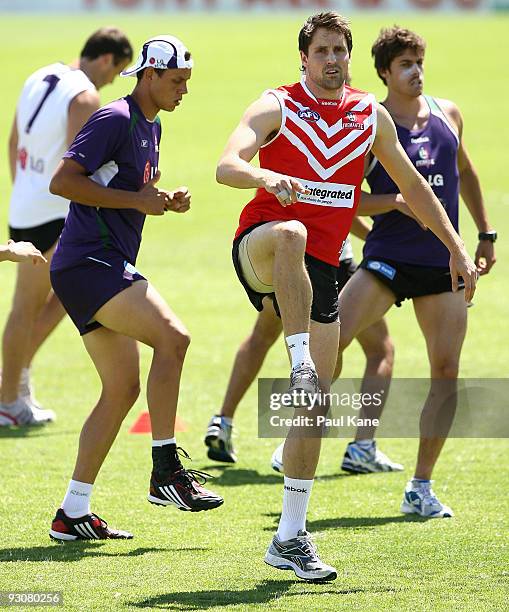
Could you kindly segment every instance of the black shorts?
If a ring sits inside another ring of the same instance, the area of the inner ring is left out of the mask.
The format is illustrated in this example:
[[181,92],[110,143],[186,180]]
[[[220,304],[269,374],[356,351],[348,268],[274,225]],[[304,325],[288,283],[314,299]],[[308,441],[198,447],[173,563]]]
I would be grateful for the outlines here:
[[[313,298],[311,310],[311,320],[321,323],[332,323],[338,320],[338,267],[324,262],[306,254],[305,261],[313,292]],[[276,313],[280,317],[280,311],[274,293],[260,293],[251,289],[244,278],[239,260],[239,245],[243,238],[257,227],[264,224],[264,222],[249,227],[234,240],[232,250],[233,263],[238,277],[254,307],[260,312],[263,308],[263,299],[268,296],[272,299]]]
[[353,275],[357,268],[357,263],[352,259],[347,259],[339,262],[339,267],[337,270],[338,292],[339,294],[348,281]]
[[[396,306],[400,307],[403,300],[448,292],[452,292],[452,282],[449,268],[443,267],[433,267],[408,264],[388,259],[375,257],[364,258],[359,267],[364,269],[375,275],[379,280],[393,292],[396,297]],[[459,282],[459,288],[464,289],[464,282],[460,277]]]
[[14,228],[9,226],[9,237],[16,242],[21,241],[31,242],[43,254],[49,250],[57,241],[63,229],[65,222],[65,218],[60,218],[40,225],[28,228]]

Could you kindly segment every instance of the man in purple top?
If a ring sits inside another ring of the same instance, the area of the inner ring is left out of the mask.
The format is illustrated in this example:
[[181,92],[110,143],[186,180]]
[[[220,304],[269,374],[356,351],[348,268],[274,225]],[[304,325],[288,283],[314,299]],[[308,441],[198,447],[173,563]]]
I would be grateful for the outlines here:
[[168,192],[155,186],[160,176],[158,165],[161,125],[157,116],[158,110],[173,111],[186,93],[193,63],[189,52],[181,41],[171,36],[159,36],[146,41],[133,68],[123,71],[122,76],[137,76],[137,84],[131,94],[98,110],[80,131],[56,171],[50,185],[51,191],[71,200],[70,210],[52,262],[51,277],[53,288],[79,331],[102,382],[101,396],[82,429],[75,469],[66,494],[51,526],[50,537],[57,540],[131,538],[133,534],[111,528],[90,510],[90,495],[97,475],[125,416],[139,395],[139,360],[137,340],[153,347],[154,354],[146,388],[153,435],[152,451],[153,465],[148,501],[160,505],[174,505],[181,510],[196,511],[212,509],[222,504],[224,499],[202,487],[205,474],[184,469],[179,458],[174,429],[181,370],[190,338],[184,326],[153,287],[135,268],[145,215],[163,215],[165,211],[186,212],[190,206],[190,195],[186,186]]
[[[415,476],[407,484],[401,509],[403,513],[416,513],[425,517],[453,517],[452,510],[440,502],[431,489],[431,475],[444,443],[454,414],[455,402],[445,400],[455,395],[461,349],[466,332],[467,310],[463,289],[449,273],[449,254],[433,233],[422,228],[411,218],[395,210],[387,211],[373,208],[374,225],[365,242],[363,262],[342,291],[339,302],[342,319],[340,347],[336,376],[340,372],[342,352],[362,330],[382,318],[393,304],[400,306],[403,300],[412,298],[417,320],[425,338],[430,366],[431,388],[421,416],[421,434]],[[425,44],[423,38],[408,30],[396,26],[382,31],[371,49],[378,74],[389,90],[383,103],[395,121],[399,140],[415,167],[426,179],[443,205],[454,227],[458,231],[458,197],[460,192],[479,231],[479,244],[474,258],[480,275],[488,273],[495,262],[494,247],[496,232],[491,228],[483,201],[478,177],[462,141],[463,120],[457,106],[452,102],[423,95],[423,67]],[[343,465],[362,464],[366,456],[374,450],[374,427],[365,427],[357,432],[355,448],[347,448]],[[398,193],[398,189],[377,160],[373,158],[367,172],[367,180],[374,194]],[[372,407],[363,411],[365,417],[378,418],[383,406],[377,410]]]

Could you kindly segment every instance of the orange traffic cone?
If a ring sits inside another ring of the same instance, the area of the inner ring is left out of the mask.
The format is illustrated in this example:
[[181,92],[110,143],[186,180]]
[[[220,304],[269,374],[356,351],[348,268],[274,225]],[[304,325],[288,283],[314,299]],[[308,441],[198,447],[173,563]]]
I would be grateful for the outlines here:
[[[143,411],[138,418],[134,423],[129,430],[129,433],[151,433],[151,425],[150,416],[148,411]],[[187,430],[187,424],[183,422],[177,415],[175,425],[175,432],[182,432]]]

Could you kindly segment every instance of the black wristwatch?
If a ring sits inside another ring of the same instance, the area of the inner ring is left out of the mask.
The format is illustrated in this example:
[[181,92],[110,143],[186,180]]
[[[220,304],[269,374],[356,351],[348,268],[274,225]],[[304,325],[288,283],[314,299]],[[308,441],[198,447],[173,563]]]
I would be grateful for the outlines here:
[[494,229],[486,232],[479,232],[478,235],[478,240],[483,241],[489,241],[493,243],[495,243],[497,239],[497,233]]

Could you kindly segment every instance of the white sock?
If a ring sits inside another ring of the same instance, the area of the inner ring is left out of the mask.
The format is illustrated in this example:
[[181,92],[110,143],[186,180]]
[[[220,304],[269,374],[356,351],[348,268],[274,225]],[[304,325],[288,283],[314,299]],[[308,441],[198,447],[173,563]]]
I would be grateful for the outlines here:
[[22,368],[20,378],[20,384],[26,384],[28,387],[30,384],[30,368]]
[[219,415],[222,421],[227,425],[231,426],[233,422],[233,420],[231,417],[227,417],[225,416]]
[[173,438],[160,440],[152,440],[152,447],[161,447],[165,445],[174,444],[176,445],[176,439],[174,436]]
[[284,541],[290,539],[295,538],[300,530],[304,531],[306,526],[306,515],[312,487],[314,480],[308,480],[294,479],[284,476],[284,484],[283,507],[277,532],[277,536],[280,541]]
[[314,364],[310,354],[309,346],[310,340],[310,333],[298,333],[286,337],[286,341],[290,352],[292,365],[292,369],[297,366],[305,362],[313,366],[314,368]]
[[61,506],[67,516],[71,518],[77,518],[90,513],[90,501],[93,485],[88,483],[77,481],[71,479],[65,496]]
[[431,482],[431,480],[427,479],[419,479],[415,477],[413,478],[412,479],[412,483],[414,487],[420,487],[424,484],[430,484]]

